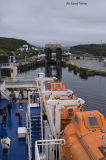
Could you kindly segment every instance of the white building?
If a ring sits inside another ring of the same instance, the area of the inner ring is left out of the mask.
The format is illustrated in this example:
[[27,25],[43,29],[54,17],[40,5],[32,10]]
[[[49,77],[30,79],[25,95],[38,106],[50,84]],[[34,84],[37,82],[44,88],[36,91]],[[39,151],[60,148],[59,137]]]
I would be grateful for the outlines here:
[[41,50],[41,49],[34,46],[32,46],[32,50],[38,51]]
[[24,44],[23,46],[17,49],[17,50],[21,51],[25,51],[25,52],[29,50],[29,49],[28,45]]

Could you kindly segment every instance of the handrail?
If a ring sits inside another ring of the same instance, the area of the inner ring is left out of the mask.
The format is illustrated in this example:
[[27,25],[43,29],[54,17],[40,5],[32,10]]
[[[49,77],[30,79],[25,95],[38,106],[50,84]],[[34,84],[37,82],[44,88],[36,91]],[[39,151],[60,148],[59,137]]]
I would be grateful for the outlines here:
[[[38,81],[36,81],[37,83],[38,92],[39,94],[40,106],[42,105],[41,102],[41,90],[40,92]],[[43,140],[43,126],[42,123],[43,125],[42,112],[42,106],[41,108],[41,125],[42,137]]]
[[[49,140],[39,140],[34,143],[41,143],[52,142],[58,142],[56,141],[60,142],[63,141],[65,145],[65,139],[51,139]],[[41,144],[39,144],[39,145],[40,145]]]
[[31,160],[31,148],[30,144],[29,135],[28,137],[28,160]]
[[26,111],[26,142],[28,145],[28,116]]
[[28,118],[28,114],[26,112],[26,125],[27,131],[26,138],[28,146],[28,160],[31,160],[31,148],[29,136],[29,131]]
[[28,93],[28,124],[27,122],[28,129],[27,127],[28,131],[28,150],[29,160],[31,160],[32,156],[31,149],[32,148],[31,141],[31,124],[30,111],[30,95]]
[[[35,80],[35,79],[34,75],[32,78],[32,76],[30,77],[29,75],[27,78],[26,76],[26,81],[31,81]],[[17,80],[24,80],[25,82],[25,77],[20,77],[22,76],[19,77],[18,75]],[[37,81],[35,81],[35,82],[36,82]]]
[[31,123],[30,110],[30,105],[28,108],[29,112],[28,110],[29,116],[29,130],[30,128],[29,132],[30,130],[30,136],[29,134],[30,140],[30,146],[32,149],[31,140]]
[[[58,154],[57,156],[57,151],[58,149],[60,154],[60,146],[58,146],[63,144],[64,145],[65,144],[65,140],[63,139],[51,139],[49,140],[39,140],[35,142],[35,160],[40,160],[40,155],[44,155],[46,156],[46,160],[50,160],[51,156],[51,154],[53,154],[52,157],[53,155],[52,160],[57,160]],[[44,153],[42,149],[42,153],[40,154],[39,150],[39,146],[43,146],[41,147],[45,146],[47,150],[47,154],[46,151]],[[55,156],[55,152],[56,150],[56,154]],[[49,152],[48,150],[49,147]]]
[[39,149],[38,151],[37,140],[35,143],[35,160],[40,160]]
[[[40,116],[41,118],[41,137],[43,140],[43,119],[42,116],[43,118],[42,107],[41,107],[40,107],[41,110]],[[40,98],[40,106],[41,106],[41,97]]]

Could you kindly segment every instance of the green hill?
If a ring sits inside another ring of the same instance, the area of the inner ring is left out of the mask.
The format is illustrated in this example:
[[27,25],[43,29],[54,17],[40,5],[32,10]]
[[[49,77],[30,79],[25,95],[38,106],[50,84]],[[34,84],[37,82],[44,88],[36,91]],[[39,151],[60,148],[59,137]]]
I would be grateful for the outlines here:
[[[106,56],[106,44],[90,44],[88,45],[78,45],[70,48],[71,52],[76,53],[85,53],[83,52],[90,54],[94,56]],[[80,51],[82,52],[77,52]]]
[[19,39],[11,38],[6,38],[0,37],[0,51],[15,51],[24,44],[28,44],[29,45],[27,42],[27,41]]

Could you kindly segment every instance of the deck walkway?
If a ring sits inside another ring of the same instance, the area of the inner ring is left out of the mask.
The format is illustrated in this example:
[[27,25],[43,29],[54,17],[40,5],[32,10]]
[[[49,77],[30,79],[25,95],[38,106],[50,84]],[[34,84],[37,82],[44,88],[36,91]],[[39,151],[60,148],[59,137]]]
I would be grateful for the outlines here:
[[[28,158],[27,151],[28,153],[27,149],[26,140],[24,139],[18,139],[18,135],[17,132],[19,125],[21,128],[21,126],[25,127],[26,125],[26,116],[24,112],[23,115],[22,124],[19,124],[19,122],[18,117],[14,114],[18,111],[18,107],[21,105],[18,103],[13,103],[12,106],[12,111],[11,118],[9,115],[7,119],[7,125],[5,129],[1,123],[0,126],[0,135],[3,134],[6,136],[8,136],[11,140],[10,151],[7,153],[3,153],[1,149],[1,143],[0,146],[0,160],[27,160]],[[6,107],[7,103],[7,102],[8,101],[4,100],[0,102],[0,106],[5,107]],[[27,103],[21,103],[22,108],[25,110],[27,110]]]

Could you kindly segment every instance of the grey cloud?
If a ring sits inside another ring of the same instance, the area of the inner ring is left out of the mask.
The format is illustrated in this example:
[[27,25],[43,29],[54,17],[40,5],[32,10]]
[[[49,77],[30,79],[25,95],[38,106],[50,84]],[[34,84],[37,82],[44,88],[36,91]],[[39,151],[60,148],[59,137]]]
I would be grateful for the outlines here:
[[106,7],[106,2],[105,0],[99,1],[101,0],[81,0],[80,2],[86,2],[89,4],[86,6],[67,6],[66,3],[67,1],[72,2],[78,2],[80,1],[74,0],[39,0],[3,0],[5,1],[0,0],[0,36],[9,37],[22,38],[32,43],[37,43],[35,44],[41,43],[41,45],[45,43],[52,42],[72,44],[75,43],[87,43],[85,42],[98,43],[102,39],[105,43],[106,41],[106,23],[105,18],[106,12],[105,5]]

